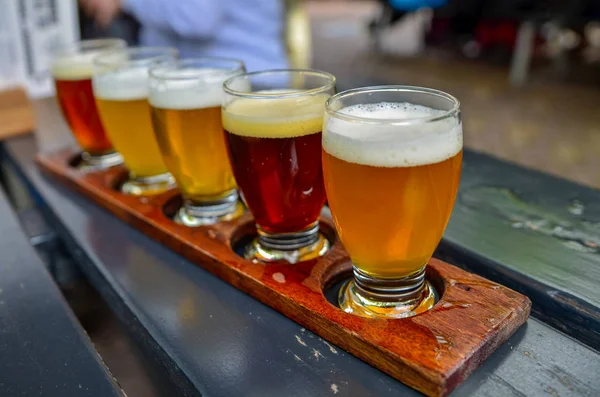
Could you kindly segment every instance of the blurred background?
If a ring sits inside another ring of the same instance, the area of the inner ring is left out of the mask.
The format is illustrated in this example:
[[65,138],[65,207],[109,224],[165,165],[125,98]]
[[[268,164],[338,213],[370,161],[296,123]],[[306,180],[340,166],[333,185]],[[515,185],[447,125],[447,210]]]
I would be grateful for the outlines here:
[[[289,64],[294,67],[312,67],[333,73],[338,79],[338,90],[367,85],[404,84],[430,87],[449,92],[461,101],[463,114],[465,147],[595,188],[600,187],[600,0],[264,0],[274,3],[282,13],[262,18],[279,18],[281,28],[278,32],[285,48]],[[139,43],[143,26],[133,14],[127,14],[117,7],[107,14],[98,11],[104,5],[113,6],[123,0],[85,0],[66,2],[55,0],[8,0],[4,14],[0,16],[0,85],[20,72],[13,67],[12,37],[5,32],[16,31],[22,41],[24,65],[30,79],[48,91],[50,76],[42,61],[36,62],[37,48],[52,47],[59,40],[44,30],[55,25],[67,30],[62,40],[86,39],[111,36],[125,38],[131,46]],[[129,396],[148,396],[157,395],[126,336],[120,331],[117,321],[90,316],[89,322],[82,321],[101,354]],[[260,10],[247,10],[245,1],[231,1],[227,4],[237,4],[236,15],[257,14]],[[202,15],[183,15],[190,21],[202,25]],[[39,39],[27,30],[30,22],[38,25]],[[34,88],[28,86],[31,96],[41,96]],[[255,42],[256,47],[276,44]],[[70,3],[71,11],[58,8]],[[128,0],[143,6],[144,0]],[[65,27],[65,20],[75,28]],[[193,0],[180,1],[192,4]]]
[[[600,17],[600,0],[498,0],[494,1],[460,0],[281,0],[285,5],[284,36],[292,66],[322,69],[335,74],[339,81],[338,89],[377,84],[405,84],[432,87],[446,91],[459,98],[462,104],[466,147],[596,188],[600,187]],[[110,36],[124,37],[132,44],[136,43],[139,27],[133,16],[121,15],[105,28],[99,28],[93,19],[80,10],[81,34],[83,38]]]
[[[444,6],[396,15],[389,8],[390,1],[317,1],[306,3],[313,34],[313,66],[333,72],[341,81],[356,85],[377,83],[419,85],[441,89],[457,97],[462,106],[466,147],[597,188],[600,181],[600,1],[505,1],[449,0]],[[389,24],[390,15],[401,18]]]
[[466,147],[596,188],[600,187],[600,110],[600,0],[230,0],[222,2],[206,0],[183,0],[176,2],[164,0],[8,0],[0,23],[0,88],[24,76],[29,93],[35,97],[52,94],[52,80],[49,76],[47,54],[64,42],[108,36],[125,38],[130,45],[175,45],[183,56],[235,56],[241,58],[251,70],[281,67],[288,63],[294,67],[312,67],[334,73],[338,78],[338,89],[377,84],[405,84],[426,86],[448,91],[462,102]]

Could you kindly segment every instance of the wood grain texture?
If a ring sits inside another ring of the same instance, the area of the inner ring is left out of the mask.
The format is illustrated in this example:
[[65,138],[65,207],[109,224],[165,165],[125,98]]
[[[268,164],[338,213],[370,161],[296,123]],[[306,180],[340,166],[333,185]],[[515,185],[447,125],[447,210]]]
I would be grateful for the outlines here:
[[435,259],[431,260],[427,276],[442,293],[442,297],[434,309],[422,315],[407,319],[397,320],[367,319],[347,314],[328,302],[323,293],[324,288],[350,272],[350,262],[340,243],[336,241],[328,221],[323,222],[323,231],[334,239],[333,247],[323,258],[293,266],[282,264],[261,265],[245,260],[236,255],[233,248],[237,240],[252,230],[252,218],[247,214],[236,221],[206,227],[190,228],[173,223],[165,214],[164,207],[177,197],[177,191],[172,191],[158,196],[142,198],[125,196],[113,188],[124,175],[125,169],[117,167],[104,172],[84,174],[66,165],[75,154],[70,150],[64,150],[55,154],[38,156],[38,161],[42,168],[127,222],[231,284],[348,351],[406,384],[430,396],[443,396],[451,392],[527,319],[531,305],[529,299],[516,292]]
[[[195,395],[197,389],[202,395],[225,397],[242,395],[303,397],[308,396],[350,396],[371,397],[420,395],[382,372],[353,357],[265,305],[229,285],[170,249],[158,243],[39,169],[35,163],[40,141],[34,136],[22,136],[0,144],[0,153],[41,202],[40,209],[77,261],[78,266],[131,333],[151,363],[161,365],[161,374],[171,375],[176,372],[181,376],[166,379],[180,390],[173,395]],[[456,397],[559,396],[596,397],[600,388],[600,358],[599,354],[532,317],[451,394]],[[332,390],[331,384],[337,385],[338,394]],[[54,128],[44,122],[45,128]]]
[[26,133],[31,133],[36,127],[35,119],[32,105],[24,90],[22,88],[3,91],[0,91],[0,140],[13,136]]
[[[78,266],[127,328],[146,356],[178,391],[171,395],[205,395],[217,397],[274,395],[292,397],[318,396],[403,397],[422,395],[326,341],[267,306],[229,285],[170,249],[158,243],[39,169],[35,162],[39,141],[33,136],[23,136],[0,144],[0,154],[39,199],[40,209],[77,261]],[[450,395],[455,397],[558,396],[596,397],[600,386],[600,356],[594,351],[532,317],[499,348]],[[333,393],[332,384],[337,386],[338,393]]]
[[530,170],[480,154],[466,151],[464,157],[464,162],[459,193],[451,219],[437,254],[445,260],[524,293],[532,299],[534,313],[544,321],[596,349],[600,349],[600,230],[600,192],[562,179]]

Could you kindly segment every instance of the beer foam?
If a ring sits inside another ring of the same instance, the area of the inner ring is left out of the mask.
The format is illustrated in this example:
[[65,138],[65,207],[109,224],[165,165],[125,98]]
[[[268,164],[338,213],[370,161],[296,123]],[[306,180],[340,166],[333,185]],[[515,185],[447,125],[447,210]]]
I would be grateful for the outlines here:
[[114,70],[104,73],[94,75],[92,79],[93,89],[95,97],[107,100],[135,100],[146,99],[148,96],[148,67],[137,67],[135,68],[130,68]]
[[[323,123],[324,104],[330,95],[324,94],[317,95],[277,98],[237,98],[230,103],[223,112],[223,125],[226,130],[237,135],[261,138],[292,138],[321,132]],[[293,93],[293,90],[278,90],[276,91],[263,91],[257,92],[274,94]]]
[[225,80],[239,72],[234,73],[228,72],[223,73],[223,69],[203,69],[201,70],[182,70],[162,73],[160,77],[169,77],[171,74],[174,77],[189,77],[192,79],[172,80],[151,79],[150,84],[149,101],[151,105],[158,108],[183,110],[190,109],[197,109],[213,107],[221,107],[224,94],[222,86]]
[[[342,109],[338,112],[349,118],[338,118],[326,115],[324,124],[323,147],[326,152],[348,162],[379,167],[406,167],[438,163],[454,156],[462,149],[462,125],[456,117],[448,117],[437,120],[427,120],[430,118],[443,115],[444,111],[409,103],[380,102],[382,103],[354,105]],[[363,118],[364,120],[353,119],[353,117]]]
[[93,60],[98,54],[102,53],[102,49],[97,51],[89,51],[84,53],[80,53],[60,55],[54,58],[51,63],[51,74],[55,79],[64,80],[82,80],[91,78],[92,74],[92,68]]

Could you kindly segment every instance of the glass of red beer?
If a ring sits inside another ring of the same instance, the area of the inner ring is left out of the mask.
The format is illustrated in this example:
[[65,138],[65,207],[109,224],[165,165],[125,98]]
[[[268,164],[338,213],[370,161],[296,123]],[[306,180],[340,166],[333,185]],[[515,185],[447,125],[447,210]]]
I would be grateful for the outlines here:
[[222,120],[229,157],[238,186],[249,209],[254,216],[258,235],[246,249],[246,258],[262,262],[282,262],[295,263],[315,258],[324,254],[329,248],[329,241],[320,233],[318,219],[326,199],[323,181],[321,154],[321,133],[325,101],[335,92],[335,77],[328,73],[311,70],[275,70],[242,74],[229,79],[224,84],[225,97],[222,112]]
[[64,116],[82,150],[82,157],[81,168],[90,170],[107,168],[122,163],[123,159],[120,154],[116,152],[107,136],[100,119],[92,90],[92,60],[99,54],[107,50],[126,47],[125,41],[120,39],[97,39],[80,41],[68,44],[61,47],[53,54],[51,64],[51,72],[55,83],[57,100]]

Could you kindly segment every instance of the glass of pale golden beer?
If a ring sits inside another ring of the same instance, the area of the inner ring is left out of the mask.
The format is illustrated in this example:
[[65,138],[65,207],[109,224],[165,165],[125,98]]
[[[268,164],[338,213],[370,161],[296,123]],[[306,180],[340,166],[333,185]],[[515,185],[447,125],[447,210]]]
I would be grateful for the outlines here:
[[323,130],[323,159],[324,179],[328,201],[338,234],[352,261],[354,277],[340,289],[339,304],[347,312],[367,317],[385,317],[398,318],[409,317],[427,310],[435,304],[435,292],[425,278],[425,268],[441,238],[450,217],[458,189],[462,160],[462,127],[458,101],[448,94],[432,89],[404,86],[381,86],[349,90],[331,97],[327,102]]
[[174,178],[168,171],[160,152],[155,136],[151,120],[150,106],[148,102],[149,82],[149,69],[158,64],[175,62],[178,55],[177,50],[173,48],[149,47],[139,47],[114,50],[100,55],[94,58],[94,71],[92,81],[93,91],[100,116],[105,129],[116,150],[120,152],[129,171],[129,178],[120,186],[123,193],[134,195],[149,195],[161,193],[175,186]]
[[324,190],[321,157],[321,132],[325,101],[335,92],[335,78],[331,74],[310,70],[278,70],[249,73],[231,78],[224,83],[225,97],[222,116],[229,156],[235,177],[243,197],[255,220],[258,236],[246,249],[246,257],[255,261],[268,262],[280,261],[294,263],[315,258],[325,253],[329,246],[328,240],[320,233],[318,219],[326,199]]
[[92,90],[92,59],[104,51],[126,47],[125,41],[118,39],[97,39],[80,41],[61,46],[51,57],[51,71],[55,84],[57,100],[64,116],[74,136],[82,150],[82,160],[78,167],[87,170],[96,170],[110,167],[122,163],[123,159],[120,154],[116,152],[107,136],[99,116]]
[[238,198],[237,188],[228,158],[221,119],[221,107],[224,95],[222,86],[224,81],[245,71],[243,63],[237,60],[213,58],[186,59],[177,63],[154,66],[150,71],[150,88],[149,99],[155,134],[166,166],[173,175],[181,191],[185,203],[175,215],[175,221],[188,226],[199,226],[234,219],[245,211]]

